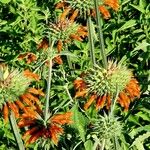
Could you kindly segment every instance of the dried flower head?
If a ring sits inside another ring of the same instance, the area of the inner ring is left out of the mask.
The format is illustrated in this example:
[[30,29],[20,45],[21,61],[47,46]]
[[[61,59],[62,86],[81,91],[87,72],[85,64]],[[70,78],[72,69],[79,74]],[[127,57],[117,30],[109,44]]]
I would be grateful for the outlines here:
[[88,96],[89,98],[88,102],[84,105],[84,110],[88,109],[91,104],[95,101],[96,101],[96,109],[103,108],[106,104],[106,107],[108,110],[111,104],[111,100],[115,95],[117,90],[119,93],[118,101],[125,110],[128,110],[130,102],[131,101],[136,98],[140,96],[140,89],[137,80],[133,78],[132,71],[126,68],[128,67],[125,66],[109,60],[107,69],[102,68],[97,66],[96,70],[92,68],[86,71],[85,73],[81,78],[74,81],[74,85],[77,91],[75,97],[83,97]]
[[[74,12],[78,12],[79,14],[84,16],[85,19],[89,14],[96,16],[95,15],[94,1],[88,0],[60,0],[58,4],[57,2],[56,8],[65,8],[65,10],[70,9],[70,10],[74,10]],[[103,1],[98,1],[99,5],[99,9],[102,14],[104,18],[104,19],[108,19],[110,18],[110,14],[107,8],[107,6],[108,6],[113,9],[113,10],[118,11],[119,7],[119,5],[118,0],[101,0]],[[77,15],[76,16],[77,18]]]
[[18,125],[20,128],[24,127],[28,127],[28,131],[27,129],[22,138],[26,141],[26,145],[33,143],[40,138],[51,139],[54,144],[57,145],[59,139],[59,135],[63,134],[64,132],[63,128],[60,126],[67,124],[71,124],[72,122],[71,118],[72,114],[71,112],[67,112],[63,114],[55,114],[51,116],[50,117],[46,122],[46,124],[42,118],[43,114],[31,109],[30,108],[29,112],[24,113],[21,115],[21,119],[18,123]]

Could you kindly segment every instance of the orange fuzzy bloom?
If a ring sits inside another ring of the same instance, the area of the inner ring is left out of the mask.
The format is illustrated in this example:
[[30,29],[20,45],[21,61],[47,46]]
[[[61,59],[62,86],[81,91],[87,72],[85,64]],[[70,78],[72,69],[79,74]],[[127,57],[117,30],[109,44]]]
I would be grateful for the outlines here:
[[8,122],[9,110],[6,102],[3,106],[3,112],[4,122],[7,123]]
[[82,39],[79,35],[71,34],[70,37],[71,38],[75,40],[82,41]]
[[39,131],[34,133],[29,139],[26,143],[26,145],[34,143],[37,139],[43,135],[43,130],[39,130]]
[[38,81],[39,81],[40,78],[39,75],[36,74],[32,72],[27,69],[27,70],[24,71],[24,76],[25,76],[29,78],[34,79]]
[[40,49],[46,49],[50,46],[49,45],[48,41],[44,38],[41,43],[40,42],[37,47],[38,51]]
[[35,124],[35,120],[25,120],[23,119],[19,121],[18,124],[18,125],[20,128],[28,126],[33,125]]
[[85,82],[81,79],[77,79],[73,81],[75,82],[73,83],[75,87],[75,89],[79,89],[82,90],[86,88],[86,86]]
[[16,118],[20,117],[19,116],[19,113],[18,110],[14,107],[15,103],[14,106],[12,102],[7,102],[7,103],[10,108],[14,113]]
[[63,62],[60,56],[56,56],[54,59],[56,63],[60,65],[64,63]]
[[106,100],[106,95],[101,96],[103,97],[99,97],[98,101],[97,99],[96,110],[100,109],[98,108],[103,108]]
[[79,12],[79,10],[77,8],[73,13],[69,19],[71,23],[73,23]]
[[59,144],[58,143],[58,135],[63,134],[63,128],[60,127],[55,125],[51,125],[50,130],[49,128],[51,138],[55,145]]
[[26,131],[22,137],[22,139],[24,139],[29,135],[31,135],[38,130],[40,129],[37,127],[32,127],[32,128]]
[[16,100],[15,102],[21,110],[23,110],[26,114],[27,111],[24,104],[19,100]]
[[120,101],[122,101],[121,104],[122,102],[125,108],[125,110],[128,110],[130,102],[130,101],[129,97],[123,92],[120,92],[119,95]]
[[79,97],[83,97],[87,94],[87,90],[82,90],[84,91],[77,91],[75,95],[75,98]]
[[59,53],[61,52],[63,45],[62,41],[60,40],[58,40],[57,45],[57,49]]
[[28,92],[36,95],[45,96],[45,95],[42,91],[41,89],[30,88],[29,87]]
[[36,108],[32,102],[26,97],[26,94],[23,94],[21,97],[22,101],[24,102],[31,107],[31,108],[36,109]]
[[58,9],[63,8],[64,7],[66,3],[64,2],[61,2],[57,3],[55,8]]
[[99,10],[102,14],[104,18],[105,19],[109,19],[111,17],[109,12],[106,8],[106,7],[101,5],[100,7],[99,5]]
[[72,10],[68,7],[69,8],[65,8],[64,12],[62,13],[59,20],[62,21],[63,21],[67,18],[66,17],[69,13],[70,10]]
[[107,99],[106,97],[107,100],[106,109],[109,109],[111,105],[111,100],[110,95],[107,95]]
[[79,27],[77,33],[78,31],[78,35],[79,35],[83,38],[87,37],[88,34],[87,29],[86,27],[81,26]]
[[104,0],[104,4],[110,6],[113,10],[118,11],[119,7],[119,3],[118,0]]
[[67,124],[71,124],[72,122],[71,118],[72,114],[72,112],[68,112],[64,114],[57,114],[52,117],[51,120],[52,123],[56,123],[62,125]]
[[96,95],[92,95],[84,106],[84,110],[87,110],[93,102],[95,99],[96,101],[97,96]]

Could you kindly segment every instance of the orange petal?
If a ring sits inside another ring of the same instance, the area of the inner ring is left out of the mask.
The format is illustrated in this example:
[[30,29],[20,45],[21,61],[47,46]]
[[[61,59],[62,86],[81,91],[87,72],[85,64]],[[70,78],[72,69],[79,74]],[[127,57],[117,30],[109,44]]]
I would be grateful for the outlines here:
[[77,91],[75,95],[75,98],[79,97],[83,97],[87,94],[87,90],[83,90],[81,91]]
[[9,110],[7,104],[7,103],[3,105],[3,112],[4,122],[7,123],[8,123],[9,117],[8,119],[9,114]]
[[111,17],[109,12],[106,8],[105,6],[99,6],[99,10],[102,14],[104,18],[105,19],[109,19]]
[[62,13],[59,20],[62,21],[64,21],[65,20],[67,15],[68,15],[70,10],[72,10],[68,7],[66,8],[65,9],[63,13]]
[[61,52],[63,45],[62,41],[60,40],[58,40],[57,45],[57,49],[59,53]]
[[39,75],[36,74],[32,72],[27,69],[27,70],[24,71],[24,76],[25,76],[29,78],[34,79],[38,81],[39,81],[40,78]]
[[52,117],[51,120],[52,123],[56,123],[62,125],[67,124],[71,124],[72,122],[71,118],[72,114],[72,112],[68,112],[64,114],[57,114]]
[[97,99],[96,110],[100,109],[98,108],[103,108],[106,100],[106,95],[101,96],[103,97],[99,97],[98,101]]
[[110,6],[113,10],[118,11],[119,7],[119,3],[118,0],[105,0],[104,3],[106,5]]
[[111,100],[110,95],[107,95],[106,100],[107,98],[107,102],[106,109],[110,109],[111,104]]
[[87,110],[93,102],[95,99],[96,101],[97,96],[96,95],[92,95],[84,106],[84,110]]
[[44,38],[41,43],[38,44],[37,49],[37,50],[42,49],[46,49],[50,46],[49,45],[48,41]]
[[70,22],[72,22],[73,23],[79,12],[79,10],[77,8],[73,13],[71,17],[69,18]]

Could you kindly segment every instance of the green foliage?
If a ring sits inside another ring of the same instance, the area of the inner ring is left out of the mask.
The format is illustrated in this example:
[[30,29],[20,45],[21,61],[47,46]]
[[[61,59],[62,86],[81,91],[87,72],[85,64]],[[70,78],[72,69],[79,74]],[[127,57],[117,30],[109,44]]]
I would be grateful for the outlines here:
[[[79,25],[87,26],[87,10],[94,8],[94,1],[82,1],[66,0],[73,8],[67,16],[69,18],[72,14],[73,10],[77,9],[80,11],[74,23],[70,24],[68,20],[65,27],[58,29],[58,19],[64,10],[55,9],[56,3],[60,2],[60,0],[8,0],[0,0],[0,62],[6,63],[11,68],[17,68],[13,71],[6,69],[0,71],[0,94],[3,96],[0,100],[2,105],[4,101],[3,98],[14,101],[18,96],[24,92],[30,81],[25,79],[19,70],[29,69],[40,75],[41,79],[39,82],[32,82],[31,87],[42,88],[46,94],[48,82],[46,81],[48,77],[48,72],[47,59],[53,59],[51,78],[51,85],[48,98],[49,105],[47,105],[48,113],[64,112],[72,110],[73,114],[72,118],[73,124],[64,126],[64,132],[57,146],[53,144],[51,140],[45,140],[45,138],[41,138],[34,143],[29,145],[27,150],[39,150],[37,149],[52,150],[58,149],[61,150],[96,150],[100,149],[111,150],[126,150],[131,149],[136,150],[146,150],[150,149],[150,103],[149,99],[150,87],[149,85],[150,81],[149,61],[150,55],[150,7],[149,0],[120,0],[120,7],[118,12],[111,11],[111,19],[105,20],[99,16],[97,18],[91,17],[90,27],[91,27],[91,41],[87,37],[81,41],[73,40],[66,45],[66,41],[72,33],[76,33],[77,29]],[[99,92],[100,95],[108,91],[116,93],[116,84],[118,84],[121,91],[131,77],[130,68],[139,82],[141,89],[141,98],[132,102],[128,112],[123,112],[119,106],[115,105],[114,116],[110,116],[111,110],[99,110],[98,113],[93,105],[87,112],[82,109],[86,99],[86,97],[75,99],[75,90],[73,86],[73,81],[83,73],[86,69],[91,73],[85,77],[89,84],[89,91]],[[14,150],[18,148],[17,143],[12,132],[13,132],[9,124],[4,124],[1,112],[0,121],[0,150]],[[102,26],[104,45],[104,49],[107,56],[107,60],[113,60],[120,63],[119,70],[115,72],[106,83],[106,72],[112,74],[110,70],[114,67],[108,65],[109,68],[102,67],[104,57],[100,53],[101,47],[99,43],[99,29],[97,26],[97,22]],[[36,55],[36,60],[28,64],[25,61],[29,58],[18,59],[19,54],[31,53]],[[92,40],[93,42],[93,55],[95,58],[95,62],[99,67],[92,68],[91,54],[89,48]],[[63,51],[58,54],[56,42],[61,38],[64,43]],[[7,90],[1,90],[5,80],[12,78],[12,82],[7,86]],[[56,35],[52,51],[44,47],[52,45],[51,44],[52,35]],[[64,63],[60,65],[56,64],[55,58],[60,55]],[[38,48],[44,38],[48,43],[39,50]],[[46,97],[39,99],[44,104]],[[23,134],[26,129],[21,129],[19,133]],[[129,71],[123,66],[129,66]]]

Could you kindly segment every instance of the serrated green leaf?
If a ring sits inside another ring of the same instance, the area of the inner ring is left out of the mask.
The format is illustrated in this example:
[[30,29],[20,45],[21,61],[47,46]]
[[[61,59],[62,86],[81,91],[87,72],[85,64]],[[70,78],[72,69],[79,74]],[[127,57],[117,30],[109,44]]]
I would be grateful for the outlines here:
[[131,4],[129,5],[131,6],[139,11],[143,13],[145,13],[144,7],[143,9],[142,7]]
[[73,109],[72,107],[73,117],[74,126],[78,131],[83,142],[84,140],[85,142],[85,138],[86,130],[85,131],[86,124],[86,120],[85,122],[86,118],[81,114],[83,113],[79,112],[77,105],[74,105]]
[[132,20],[127,21],[124,25],[121,25],[123,26],[119,28],[118,31],[126,30],[127,29],[132,27],[136,25],[136,20],[130,19]]

